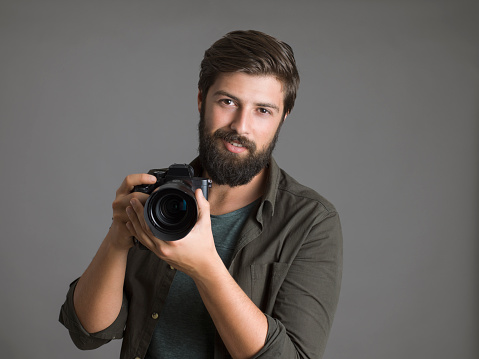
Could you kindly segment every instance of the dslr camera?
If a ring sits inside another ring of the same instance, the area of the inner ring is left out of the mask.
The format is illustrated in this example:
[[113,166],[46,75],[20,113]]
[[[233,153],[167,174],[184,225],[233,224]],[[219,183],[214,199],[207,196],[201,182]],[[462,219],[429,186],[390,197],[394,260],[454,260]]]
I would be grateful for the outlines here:
[[158,238],[165,241],[173,241],[181,239],[187,235],[197,222],[198,216],[198,209],[194,191],[199,188],[201,189],[205,198],[208,199],[208,189],[211,188],[212,182],[209,178],[194,177],[194,171],[192,167],[186,164],[173,164],[167,169],[152,169],[147,173],[157,178],[156,184],[135,186],[132,192],[142,192],[150,195],[145,204],[144,209],[144,218],[152,233]]

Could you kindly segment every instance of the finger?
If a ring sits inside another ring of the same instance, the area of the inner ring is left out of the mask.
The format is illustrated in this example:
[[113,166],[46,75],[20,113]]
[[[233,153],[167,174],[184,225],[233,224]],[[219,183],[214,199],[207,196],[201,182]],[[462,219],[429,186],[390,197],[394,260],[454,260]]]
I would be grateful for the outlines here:
[[135,232],[134,227],[130,221],[129,220],[126,224],[126,226],[128,230],[133,237],[136,237],[137,235],[136,230]]
[[136,198],[132,198],[130,201],[131,208],[132,208],[136,215],[136,219],[138,220],[138,222],[144,231],[145,230],[147,229],[146,221],[145,223],[143,212],[144,212],[144,208],[140,201]]
[[141,224],[137,214],[134,209],[130,206],[128,207],[127,207],[126,211],[130,220],[129,222],[130,224],[131,229],[129,229],[131,233],[134,233],[134,236],[144,245],[150,249],[152,245],[151,241],[146,234]]
[[132,207],[128,207],[129,216],[132,223],[137,234],[137,239],[150,249],[161,247],[163,242],[159,239],[155,237],[146,223],[143,212],[144,208],[142,204],[136,199],[132,199],[131,202]]
[[156,183],[157,180],[155,176],[144,173],[139,173],[141,174],[133,174],[129,175],[125,178],[120,186],[117,191],[117,195],[121,195],[122,194],[124,195],[130,193],[136,185],[148,184],[152,184]]
[[121,196],[115,199],[112,204],[113,214],[113,218],[122,222],[125,223],[129,220],[126,212],[126,207],[130,206],[130,202],[132,198],[136,198],[143,204],[145,203],[149,196],[148,194],[137,192],[135,192],[125,196]]
[[204,195],[201,189],[197,189],[195,192],[195,195],[198,206],[199,212],[199,216],[198,221],[199,221],[203,218],[209,218],[210,216],[210,205],[209,203],[204,196]]
[[139,192],[133,192],[126,196],[125,195],[125,200],[129,202],[128,203],[129,205],[132,199],[136,199],[143,205],[145,204],[150,195],[145,193]]

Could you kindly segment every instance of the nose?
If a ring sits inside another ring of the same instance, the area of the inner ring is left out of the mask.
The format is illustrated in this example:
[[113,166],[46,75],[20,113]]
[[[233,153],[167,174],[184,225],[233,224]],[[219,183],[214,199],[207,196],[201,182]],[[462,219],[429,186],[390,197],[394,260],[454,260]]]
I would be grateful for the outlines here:
[[245,135],[249,133],[249,131],[250,121],[248,113],[245,109],[241,108],[239,108],[235,113],[233,120],[230,125],[231,129],[236,131],[237,133],[241,135]]

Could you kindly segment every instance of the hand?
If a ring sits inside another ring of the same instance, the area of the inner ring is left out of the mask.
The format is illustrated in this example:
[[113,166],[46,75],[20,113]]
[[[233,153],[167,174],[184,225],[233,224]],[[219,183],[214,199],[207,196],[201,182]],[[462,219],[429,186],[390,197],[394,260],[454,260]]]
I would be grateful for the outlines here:
[[160,258],[164,260],[175,268],[185,273],[194,279],[197,276],[205,275],[213,266],[222,262],[216,250],[211,229],[210,210],[209,204],[203,195],[201,189],[197,189],[195,193],[199,213],[197,222],[188,235],[180,240],[174,241],[163,241],[152,234],[144,219],[143,210],[143,205],[137,198],[132,198],[131,205],[127,210],[130,221],[127,225],[131,235],[135,236],[141,243],[153,252]]
[[110,228],[111,237],[114,245],[122,249],[128,249],[133,245],[132,236],[126,225],[129,220],[126,210],[133,198],[139,201],[139,203],[144,204],[149,196],[148,194],[137,192],[131,192],[136,185],[147,184],[153,184],[157,181],[156,177],[148,174],[132,174],[126,177],[116,192],[116,197],[112,204],[113,214],[113,222]]

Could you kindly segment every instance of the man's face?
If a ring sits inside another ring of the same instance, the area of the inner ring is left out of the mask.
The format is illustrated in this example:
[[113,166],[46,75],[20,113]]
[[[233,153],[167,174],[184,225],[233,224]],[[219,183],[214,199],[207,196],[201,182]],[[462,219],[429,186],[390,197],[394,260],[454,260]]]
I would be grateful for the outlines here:
[[278,137],[283,118],[283,107],[284,95],[281,82],[273,76],[264,76],[250,75],[243,73],[224,73],[219,75],[208,91],[205,100],[199,92],[198,99],[198,107],[200,112],[199,135],[199,153],[202,164],[214,183],[233,187],[249,183],[268,163]]

